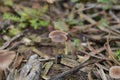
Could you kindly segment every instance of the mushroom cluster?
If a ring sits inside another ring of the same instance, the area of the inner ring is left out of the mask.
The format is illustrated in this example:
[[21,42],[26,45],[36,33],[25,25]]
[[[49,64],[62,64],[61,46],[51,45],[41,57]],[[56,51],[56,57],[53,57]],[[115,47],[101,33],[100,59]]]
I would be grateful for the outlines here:
[[112,66],[109,70],[109,75],[113,78],[120,79],[120,66]]
[[67,35],[69,34],[63,31],[56,30],[49,33],[49,39],[50,37],[53,42],[61,43],[66,41],[67,39]]

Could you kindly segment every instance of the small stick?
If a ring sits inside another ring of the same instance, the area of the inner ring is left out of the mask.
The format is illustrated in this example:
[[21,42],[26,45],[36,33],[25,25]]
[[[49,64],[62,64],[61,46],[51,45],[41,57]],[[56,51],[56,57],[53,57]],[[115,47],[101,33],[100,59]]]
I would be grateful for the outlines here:
[[[94,3],[88,3],[84,6],[86,7],[90,7],[95,6],[93,8],[99,9],[103,9],[106,5]],[[114,7],[113,5],[111,9],[116,10],[120,10],[120,5],[114,5]]]
[[112,17],[114,19],[118,22],[120,22],[120,19],[115,15],[116,14],[111,11],[109,11],[109,13]]
[[[98,61],[98,60],[92,60],[90,59],[80,64],[81,64],[69,70],[59,74],[52,77],[49,80],[61,80],[63,77],[67,76],[76,72],[79,71],[79,69],[85,66],[92,64]],[[87,62],[87,63],[86,62]],[[86,63],[86,64],[85,63]]]
[[23,33],[21,33],[15,36],[10,40],[4,43],[3,46],[0,47],[0,50],[2,50],[8,47],[11,43],[12,42],[14,41],[23,35]]

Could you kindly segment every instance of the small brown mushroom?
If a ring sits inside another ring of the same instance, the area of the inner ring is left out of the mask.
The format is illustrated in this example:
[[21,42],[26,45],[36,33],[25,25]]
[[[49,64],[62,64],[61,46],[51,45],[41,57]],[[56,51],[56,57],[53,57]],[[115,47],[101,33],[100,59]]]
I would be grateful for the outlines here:
[[67,41],[66,43],[68,33],[64,32],[65,31],[56,30],[49,33],[49,39],[50,37],[52,41],[57,43],[61,43],[65,44],[65,53],[67,56],[68,52],[68,48]]
[[120,66],[112,66],[109,70],[109,74],[112,78],[116,78],[116,79],[120,78]]
[[67,35],[68,33],[62,31],[56,30],[49,33],[49,39],[50,37],[52,41],[55,42],[61,42],[61,43],[66,41],[67,39]]
[[8,66],[9,68],[9,66],[13,60],[15,56],[15,52],[13,51],[1,50],[0,51],[0,70],[3,70],[7,68]]

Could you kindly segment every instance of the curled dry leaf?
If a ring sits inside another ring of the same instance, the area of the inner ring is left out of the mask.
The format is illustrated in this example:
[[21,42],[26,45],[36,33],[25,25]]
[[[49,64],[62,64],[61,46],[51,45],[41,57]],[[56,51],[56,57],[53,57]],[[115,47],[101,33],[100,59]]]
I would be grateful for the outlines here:
[[0,69],[4,70],[5,69],[8,67],[9,67],[9,66],[13,60],[15,56],[15,52],[13,51],[1,50],[0,51]]

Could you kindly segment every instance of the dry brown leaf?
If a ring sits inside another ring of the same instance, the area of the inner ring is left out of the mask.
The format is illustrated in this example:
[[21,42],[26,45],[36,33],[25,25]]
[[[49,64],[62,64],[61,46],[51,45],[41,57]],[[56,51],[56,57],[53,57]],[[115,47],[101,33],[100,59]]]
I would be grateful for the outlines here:
[[86,55],[84,56],[77,55],[78,61],[79,62],[81,63],[86,61],[91,57]]
[[38,3],[33,3],[32,6],[32,8],[39,10],[41,7],[42,6]]
[[20,66],[20,64],[21,64],[24,57],[25,56],[19,56],[16,61],[14,65],[12,66],[14,69]]
[[46,62],[43,66],[44,70],[43,71],[43,76],[46,76],[48,73],[54,62],[52,61],[48,61],[50,62]]
[[69,67],[74,67],[79,65],[79,63],[75,60],[68,58],[62,58],[60,63]]
[[109,55],[109,58],[113,60],[116,64],[120,65],[120,61],[119,63],[114,56],[114,54],[112,50],[111,49],[109,44],[107,44],[107,51]]
[[5,12],[10,11],[10,8],[5,6],[0,6],[0,10],[1,12]]
[[89,72],[88,75],[88,80],[93,80],[91,72]]
[[43,53],[36,48],[35,47],[31,47],[31,50],[40,56],[46,59],[50,58],[50,56],[44,53]]

